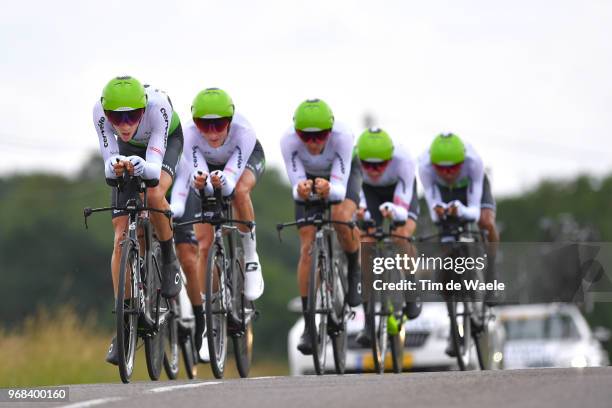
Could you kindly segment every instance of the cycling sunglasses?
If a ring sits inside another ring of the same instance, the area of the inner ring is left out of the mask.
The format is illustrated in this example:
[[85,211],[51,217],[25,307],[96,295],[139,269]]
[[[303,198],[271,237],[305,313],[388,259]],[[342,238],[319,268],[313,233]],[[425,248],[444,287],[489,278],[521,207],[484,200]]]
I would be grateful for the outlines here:
[[331,133],[331,129],[324,130],[318,131],[304,131],[296,129],[295,131],[299,137],[304,143],[313,142],[321,143],[327,140]]
[[124,123],[130,125],[134,125],[140,121],[144,114],[144,108],[133,109],[135,110],[124,111],[120,111],[104,110],[105,114],[108,119],[113,125],[118,126]]
[[365,171],[379,171],[384,170],[387,166],[389,164],[390,160],[386,160],[377,162],[373,162],[369,161],[361,160],[361,164]]
[[461,168],[463,162],[457,164],[448,166],[434,164],[434,168],[438,171],[442,173],[451,174],[458,172]]
[[221,132],[227,128],[231,122],[231,118],[227,117],[221,118],[208,119],[200,118],[193,118],[195,124],[200,131],[206,133],[213,131],[214,132]]

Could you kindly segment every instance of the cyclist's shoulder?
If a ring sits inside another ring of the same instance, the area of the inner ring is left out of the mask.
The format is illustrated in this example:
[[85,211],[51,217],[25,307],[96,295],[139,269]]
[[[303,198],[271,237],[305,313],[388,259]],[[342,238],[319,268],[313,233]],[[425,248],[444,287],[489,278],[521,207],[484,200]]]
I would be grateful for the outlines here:
[[172,107],[168,96],[165,91],[162,90],[150,85],[145,85],[145,92],[147,96],[147,108],[150,110],[158,107],[166,109],[166,111],[170,110],[170,114],[172,111]]
[[288,147],[291,148],[297,148],[301,142],[298,137],[293,126],[289,126],[283,133],[280,139],[280,144],[282,148]]
[[353,141],[354,137],[353,133],[350,127],[345,123],[341,121],[335,121],[332,127],[332,131],[333,139],[340,141],[348,140]]
[[406,165],[410,165],[414,166],[415,162],[409,150],[401,143],[394,141],[394,147],[393,154],[392,158],[399,162],[405,163]]
[[241,137],[255,137],[255,132],[253,127],[245,116],[239,112],[235,112],[232,118],[232,123],[230,128],[230,132],[234,135]]

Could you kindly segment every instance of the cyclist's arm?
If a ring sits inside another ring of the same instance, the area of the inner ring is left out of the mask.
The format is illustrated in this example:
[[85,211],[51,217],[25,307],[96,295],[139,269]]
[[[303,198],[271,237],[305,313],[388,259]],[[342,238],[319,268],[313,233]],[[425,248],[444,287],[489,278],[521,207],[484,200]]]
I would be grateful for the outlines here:
[[468,187],[467,202],[468,205],[460,207],[460,212],[459,216],[467,220],[474,221],[478,221],[480,216],[482,195],[484,180],[484,167],[482,161],[478,158],[474,160],[470,160],[469,165],[470,166],[469,171],[471,181]]
[[147,113],[151,118],[152,133],[147,146],[146,155],[146,159],[143,176],[144,179],[159,179],[161,175],[162,164],[166,149],[169,126],[173,111],[167,98],[159,98],[159,103],[146,107],[154,112]]
[[190,177],[192,172],[188,163],[184,157],[181,157],[179,163],[176,174],[176,178],[173,184],[172,189],[170,205],[173,216],[179,218],[184,214],[185,206],[189,193],[191,184]]
[[230,195],[233,191],[245,168],[246,164],[254,149],[256,142],[256,137],[253,130],[245,128],[238,128],[240,133],[235,135],[238,139],[238,144],[225,165],[224,171],[226,182],[222,190],[223,195],[226,196]]
[[393,203],[395,207],[393,211],[394,219],[397,221],[406,221],[411,214],[413,218],[416,218],[416,214],[410,212],[410,205],[413,199],[414,185],[416,181],[416,169],[413,161],[402,157],[397,157],[400,161],[398,168],[398,181],[394,192]]
[[332,166],[330,176],[330,186],[329,201],[340,201],[344,200],[346,193],[349,175],[350,175],[353,149],[353,135],[347,131],[341,131],[336,136],[338,137],[330,139],[330,143],[333,139],[334,146],[336,153]]
[[431,220],[435,223],[440,221],[434,209],[435,206],[439,205],[446,206],[441,199],[441,194],[437,185],[435,182],[435,172],[429,161],[429,156],[427,152],[421,157],[419,164],[419,176],[424,189],[424,193]]
[[[204,147],[201,144],[203,140],[193,123],[191,123],[185,128],[184,139],[184,144],[183,155],[188,163],[191,163],[190,167],[190,182],[199,196],[200,192],[195,188],[194,181],[194,176],[199,172],[209,174],[209,169],[206,161],[201,152]],[[213,194],[213,188],[209,178],[206,183],[205,188],[205,194],[212,196]]]
[[119,154],[119,150],[112,126],[105,116],[101,103],[99,101],[94,105],[93,114],[93,122],[98,136],[100,151],[104,161],[104,165],[105,177],[109,179],[116,179],[117,177],[112,168],[112,162]]
[[295,201],[302,201],[298,194],[297,189],[298,183],[307,179],[305,170],[301,159],[298,157],[299,143],[301,143],[298,138],[292,131],[288,131],[281,139],[281,150],[290,184],[292,185],[292,194]]

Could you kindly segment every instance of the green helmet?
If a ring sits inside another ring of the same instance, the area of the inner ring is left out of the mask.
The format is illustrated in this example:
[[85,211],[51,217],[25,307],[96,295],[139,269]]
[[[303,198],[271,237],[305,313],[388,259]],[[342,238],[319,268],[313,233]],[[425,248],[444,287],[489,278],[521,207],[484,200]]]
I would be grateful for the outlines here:
[[295,129],[302,131],[318,131],[331,129],[333,127],[334,119],[333,113],[327,103],[319,99],[310,99],[301,103],[296,110],[293,117]]
[[147,98],[144,87],[139,81],[132,77],[128,76],[122,76],[111,79],[103,89],[101,100],[102,106],[104,110],[119,111],[127,111],[146,107],[147,102]]
[[361,160],[373,162],[380,162],[390,160],[393,155],[394,147],[393,142],[387,132],[379,128],[369,128],[361,134],[357,142],[357,150],[360,161]]
[[234,105],[230,96],[223,90],[216,88],[207,88],[197,94],[192,103],[191,111],[194,118],[211,119],[230,117],[234,116]]
[[439,134],[432,143],[429,151],[431,163],[433,164],[445,166],[455,165],[461,163],[465,160],[465,146],[459,137],[451,132],[447,134]]

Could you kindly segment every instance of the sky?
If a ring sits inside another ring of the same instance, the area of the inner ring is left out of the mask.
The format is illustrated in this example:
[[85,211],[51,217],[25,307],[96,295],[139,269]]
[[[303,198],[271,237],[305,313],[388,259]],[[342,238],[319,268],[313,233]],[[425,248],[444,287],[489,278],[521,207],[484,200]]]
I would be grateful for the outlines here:
[[336,119],[349,125],[357,137],[364,129],[364,115],[368,114],[416,157],[426,150],[436,133],[453,131],[476,148],[490,172],[495,195],[518,194],[544,178],[567,178],[584,171],[599,176],[612,171],[612,46],[612,1],[491,1],[487,0],[379,1],[344,0],[276,1],[52,1],[4,1],[0,18],[0,121],[0,176],[17,172],[52,171],[76,177],[88,156],[99,148],[92,118],[92,108],[105,84],[114,76],[128,74],[168,92],[181,119],[188,119],[192,98],[202,89],[215,86],[230,92],[237,109],[251,122],[265,150],[268,166],[283,167],[278,140],[291,123],[294,108],[304,99],[318,97],[330,103]]

